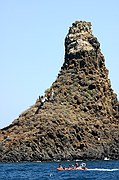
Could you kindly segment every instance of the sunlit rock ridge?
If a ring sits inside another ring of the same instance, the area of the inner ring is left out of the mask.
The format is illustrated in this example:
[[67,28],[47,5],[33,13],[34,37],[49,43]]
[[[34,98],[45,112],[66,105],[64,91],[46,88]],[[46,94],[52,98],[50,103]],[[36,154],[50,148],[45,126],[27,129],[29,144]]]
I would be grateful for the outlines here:
[[110,80],[108,77],[108,71],[105,65],[105,60],[100,48],[100,44],[97,38],[93,36],[90,22],[80,21],[76,21],[71,26],[65,39],[65,53],[64,62],[58,75],[55,81],[45,92],[46,99],[42,102],[42,97],[36,99],[36,103],[28,109],[21,113],[18,118],[13,121],[9,126],[0,130],[0,161],[3,162],[30,161],[42,161],[65,160],[83,159],[87,160],[94,159],[104,159],[105,157],[111,159],[119,159],[119,102],[116,95],[113,91]]

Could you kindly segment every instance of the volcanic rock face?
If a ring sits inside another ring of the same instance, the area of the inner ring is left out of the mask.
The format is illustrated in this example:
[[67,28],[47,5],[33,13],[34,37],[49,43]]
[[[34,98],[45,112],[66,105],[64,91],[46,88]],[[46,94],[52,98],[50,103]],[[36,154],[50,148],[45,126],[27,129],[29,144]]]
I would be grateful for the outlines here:
[[91,27],[91,23],[82,21],[76,21],[70,28],[65,40],[65,60],[56,80],[45,93],[47,97],[44,102],[39,98],[34,105],[19,115],[19,117],[9,126],[0,130],[0,161],[43,161],[52,160],[95,159],[102,159],[106,157],[113,159],[119,159],[119,103],[117,99],[117,95],[112,90],[110,81],[108,78],[108,71],[105,66],[105,62],[104,57],[100,50],[100,44],[97,39],[97,38],[92,35]]

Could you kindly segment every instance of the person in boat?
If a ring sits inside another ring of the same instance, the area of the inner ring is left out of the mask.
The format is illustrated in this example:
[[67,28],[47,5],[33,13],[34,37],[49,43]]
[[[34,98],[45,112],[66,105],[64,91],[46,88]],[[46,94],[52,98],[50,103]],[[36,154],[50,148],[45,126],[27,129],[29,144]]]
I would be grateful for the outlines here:
[[57,169],[58,170],[64,170],[64,169],[60,163],[59,166]]
[[69,165],[67,169],[70,170],[72,169],[70,165]]
[[71,171],[72,170],[76,169],[75,165],[72,165]]
[[78,168],[79,165],[77,161],[76,160],[75,167],[76,168]]
[[71,168],[70,165],[67,167],[63,167],[63,170],[72,170],[72,166]]
[[86,163],[81,163],[80,167],[76,168],[79,170],[87,170]]

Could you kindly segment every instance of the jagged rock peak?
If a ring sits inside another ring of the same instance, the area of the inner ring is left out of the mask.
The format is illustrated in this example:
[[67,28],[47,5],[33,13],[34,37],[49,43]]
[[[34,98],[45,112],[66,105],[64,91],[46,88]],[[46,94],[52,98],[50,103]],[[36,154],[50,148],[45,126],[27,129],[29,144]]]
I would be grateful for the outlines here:
[[[79,104],[78,106],[81,110],[82,108],[82,104],[84,107],[83,111],[91,112],[89,113],[92,114],[92,112],[97,116],[108,116],[112,115],[112,114],[117,116],[116,103],[117,105],[117,98],[116,94],[114,94],[112,89],[110,80],[108,77],[108,70],[105,65],[105,60],[103,55],[101,52],[100,47],[100,43],[99,43],[97,38],[93,36],[91,29],[91,23],[83,21],[76,21],[76,22],[72,24],[67,35],[65,39],[65,60],[58,78],[57,81],[60,85],[60,89],[63,88],[61,92],[66,91],[67,95],[63,96],[62,99],[64,99],[70,102],[71,105],[71,97],[75,99],[76,97],[78,101],[77,103],[80,104],[79,102],[83,97],[83,103],[81,103],[81,107]],[[61,99],[61,94],[59,99],[60,101]],[[66,86],[61,86],[64,84]],[[69,100],[68,96],[70,96]],[[73,101],[72,105],[74,105]]]
[[[90,22],[80,21],[76,21],[76,22],[72,24],[72,25],[69,29],[69,31],[65,39],[65,60],[64,64],[62,68],[68,68],[66,67],[72,64],[76,64],[76,60],[79,64],[84,64],[86,63],[86,59],[84,63],[84,58],[90,56],[92,56],[97,59],[98,51],[100,51],[100,44],[97,39],[97,38],[92,35],[91,24]],[[97,68],[100,62],[99,62],[95,60],[93,63],[95,67],[96,68]],[[102,53],[101,56],[103,56]],[[90,61],[89,59],[88,62]],[[102,62],[101,63],[102,65]],[[88,64],[89,66],[89,63]],[[82,65],[81,66],[82,68]]]
[[69,32],[73,34],[74,33],[82,33],[87,32],[91,34],[92,34],[91,26],[91,22],[81,21],[74,21],[76,22],[72,23],[72,27],[70,27]]
[[100,45],[101,44],[97,43],[97,38],[94,38],[92,34],[91,25],[91,23],[90,22],[80,21],[76,21],[76,22],[72,24],[72,28],[71,26],[65,40],[65,46],[70,46],[69,51],[69,53],[71,53],[75,51],[76,52],[80,50],[85,50],[89,51],[95,48],[98,49]]

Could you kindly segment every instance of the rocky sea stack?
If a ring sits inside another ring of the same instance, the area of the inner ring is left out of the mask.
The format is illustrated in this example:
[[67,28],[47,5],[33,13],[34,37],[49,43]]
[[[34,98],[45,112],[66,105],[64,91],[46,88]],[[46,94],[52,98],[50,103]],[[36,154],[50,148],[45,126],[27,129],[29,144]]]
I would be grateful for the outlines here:
[[41,97],[37,99],[35,104],[25,111],[7,127],[0,130],[0,162],[32,161],[73,160],[76,159],[103,159],[106,157],[112,159],[119,159],[119,102],[116,95],[111,87],[111,83],[108,77],[108,71],[105,65],[105,60],[100,48],[100,44],[97,39],[97,38],[92,35],[91,26],[91,22],[80,21],[76,21],[71,26],[65,40],[65,58],[64,63],[55,81],[50,88],[45,91],[45,101],[43,102]]

